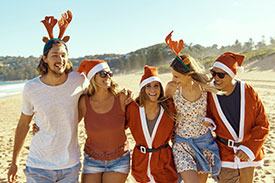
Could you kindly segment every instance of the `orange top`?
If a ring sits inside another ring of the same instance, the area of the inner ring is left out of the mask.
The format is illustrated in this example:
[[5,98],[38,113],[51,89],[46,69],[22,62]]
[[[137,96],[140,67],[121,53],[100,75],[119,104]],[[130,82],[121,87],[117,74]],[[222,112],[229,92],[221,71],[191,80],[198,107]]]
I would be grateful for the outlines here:
[[95,159],[101,160],[101,161],[105,160],[109,160],[116,159],[122,156],[126,152],[124,147],[127,139],[125,133],[125,114],[122,110],[119,97],[115,97],[112,109],[104,114],[96,113],[92,108],[90,104],[87,96],[86,95],[85,100],[87,110],[84,119],[85,126],[87,137],[84,150],[86,154]]

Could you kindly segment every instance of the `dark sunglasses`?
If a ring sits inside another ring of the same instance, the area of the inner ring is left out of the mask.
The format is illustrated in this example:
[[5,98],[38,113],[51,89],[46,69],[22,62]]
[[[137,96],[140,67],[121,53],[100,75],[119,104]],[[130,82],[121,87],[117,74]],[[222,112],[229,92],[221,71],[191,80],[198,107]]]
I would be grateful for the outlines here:
[[101,78],[106,78],[108,74],[109,77],[112,77],[113,76],[113,72],[111,71],[101,71],[97,73],[99,74]]
[[216,75],[220,78],[223,79],[227,73],[217,72],[215,72],[215,71],[211,69],[210,71],[212,76],[215,77]]

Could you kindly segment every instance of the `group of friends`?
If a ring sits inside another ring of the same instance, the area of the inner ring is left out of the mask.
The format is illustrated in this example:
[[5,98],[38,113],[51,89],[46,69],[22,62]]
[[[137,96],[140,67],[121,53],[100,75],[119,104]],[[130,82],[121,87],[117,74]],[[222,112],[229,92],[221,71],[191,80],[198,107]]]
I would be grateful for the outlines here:
[[[23,98],[22,111],[15,133],[13,156],[8,173],[8,182],[15,182],[17,177],[19,155],[33,119],[37,130],[32,139],[25,169],[26,181],[30,183],[42,182],[47,183],[59,182],[64,183],[78,182],[81,165],[80,161],[81,153],[78,141],[78,123],[84,118],[86,134],[81,182],[86,183],[121,183],[125,182],[130,171],[133,181],[143,183],[176,183],[182,180],[186,183],[206,183],[209,174],[213,176],[216,180],[222,183],[253,183],[254,167],[263,165],[264,150],[263,145],[269,131],[269,122],[262,103],[256,91],[249,84],[234,78],[241,67],[245,57],[237,53],[227,52],[223,54],[216,59],[210,72],[211,78],[206,74],[192,57],[188,55],[180,54],[183,45],[183,41],[177,42],[171,40],[171,32],[166,38],[166,42],[176,56],[170,64],[172,79],[164,88],[156,67],[146,65],[139,85],[140,91],[138,97],[132,99],[131,90],[117,91],[117,85],[112,78],[113,74],[107,62],[103,60],[84,60],[80,65],[77,72],[73,72],[72,64],[68,58],[67,35],[62,39],[65,30],[73,17],[69,10],[59,21],[51,17],[46,17],[43,22],[49,32],[49,38],[42,38],[45,43],[42,57],[37,68],[40,75],[28,82],[25,86],[22,94]],[[136,144],[131,157],[125,129],[129,128]],[[54,38],[52,31],[57,21],[60,28],[59,38]]]

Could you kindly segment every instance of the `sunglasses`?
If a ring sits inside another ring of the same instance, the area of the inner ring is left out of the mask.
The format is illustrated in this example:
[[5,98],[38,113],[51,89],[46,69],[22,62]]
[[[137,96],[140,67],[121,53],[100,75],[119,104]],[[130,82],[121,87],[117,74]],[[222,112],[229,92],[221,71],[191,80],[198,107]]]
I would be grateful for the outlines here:
[[112,77],[113,76],[113,72],[111,71],[101,71],[97,73],[99,74],[101,78],[106,78],[108,74],[109,77]]
[[213,71],[215,70],[210,70],[212,76],[215,77],[216,75],[220,78],[223,79],[227,73],[217,72]]

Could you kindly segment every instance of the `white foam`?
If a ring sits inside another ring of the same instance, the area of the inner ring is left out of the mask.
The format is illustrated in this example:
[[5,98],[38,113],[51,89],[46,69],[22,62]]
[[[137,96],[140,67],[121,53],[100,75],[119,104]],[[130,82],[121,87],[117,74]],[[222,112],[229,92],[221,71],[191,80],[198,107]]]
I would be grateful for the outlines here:
[[17,94],[22,93],[24,86],[27,81],[18,83],[16,82],[12,83],[8,82],[4,83],[1,83],[0,88],[0,98],[1,98]]

